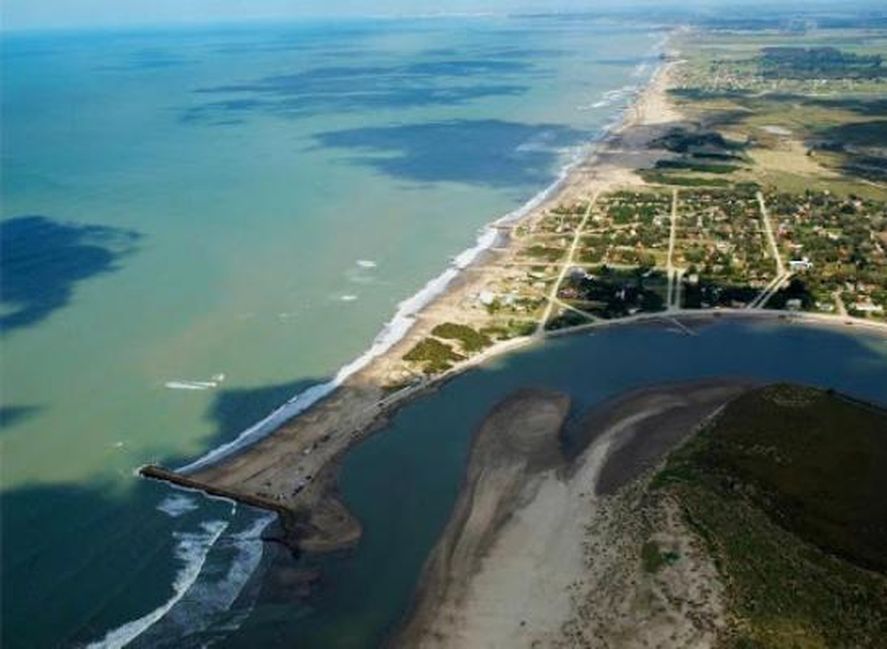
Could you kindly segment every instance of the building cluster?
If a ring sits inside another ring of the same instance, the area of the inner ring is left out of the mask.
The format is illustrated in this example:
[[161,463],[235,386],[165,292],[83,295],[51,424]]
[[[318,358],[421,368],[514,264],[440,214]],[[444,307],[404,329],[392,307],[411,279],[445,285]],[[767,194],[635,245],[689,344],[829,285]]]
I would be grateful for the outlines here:
[[852,196],[840,197],[826,191],[810,191],[800,194],[783,193],[772,191],[766,197],[780,250],[790,269],[806,285],[818,310],[826,312],[845,311],[852,315],[883,318],[887,309],[887,204]]
[[677,210],[678,216],[674,265],[687,270],[686,279],[691,285],[702,281],[734,286],[764,287],[775,276],[776,264],[766,242],[760,209],[753,187],[737,187],[729,189],[694,189],[681,191]]

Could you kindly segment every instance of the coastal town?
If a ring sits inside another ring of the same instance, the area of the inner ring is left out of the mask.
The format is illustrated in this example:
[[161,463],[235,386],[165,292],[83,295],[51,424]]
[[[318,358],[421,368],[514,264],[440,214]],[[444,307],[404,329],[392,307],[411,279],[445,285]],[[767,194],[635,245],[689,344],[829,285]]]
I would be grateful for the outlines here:
[[[722,37],[728,56],[716,57],[690,35],[683,35],[682,52],[668,56],[669,98],[682,115],[645,144],[653,156],[622,181],[592,184],[586,194],[555,204],[510,228],[510,242],[494,260],[475,270],[491,277],[480,290],[462,296],[457,318],[423,338],[405,355],[401,379],[444,372],[502,339],[564,331],[646,314],[675,315],[706,311],[834,315],[837,322],[878,326],[887,323],[887,197],[884,168],[884,121],[866,119],[866,106],[876,113],[887,76],[879,54],[856,54],[833,48],[757,47],[760,35]],[[828,92],[854,95],[849,117],[847,101],[828,98]],[[800,103],[794,94],[813,89],[821,96]],[[760,92],[781,93],[758,98]]]
[[[692,334],[693,318],[723,316],[791,319],[835,326],[887,328],[887,192],[883,180],[848,172],[862,154],[859,149],[834,146],[835,130],[883,135],[871,118],[884,82],[879,59],[866,59],[866,75],[839,56],[817,88],[851,88],[858,93],[848,114],[847,101],[818,99],[808,107],[786,94],[750,99],[748,93],[761,91],[761,76],[741,74],[754,61],[759,71],[769,67],[772,54],[760,47],[758,34],[724,37],[726,58],[714,57],[711,43],[692,31],[677,31],[653,80],[635,99],[624,120],[547,200],[520,218],[493,224],[499,240],[463,270],[447,290],[419,313],[407,335],[310,410],[240,454],[184,475],[149,466],[152,476],[211,488],[221,495],[250,498],[278,511],[311,513],[294,528],[293,542],[302,547],[333,547],[357,539],[360,530],[328,492],[335,479],[335,458],[397,407],[434,386],[498,354],[554,336],[641,321],[660,322]],[[797,65],[806,80],[807,61],[823,55],[816,49],[799,48],[782,67]],[[877,168],[866,148],[867,168]]]
[[[813,190],[795,194],[747,180],[728,186],[706,186],[705,177],[687,187],[687,178],[658,177],[655,183],[644,182],[596,196],[586,201],[554,206],[530,222],[514,227],[512,246],[498,264],[497,274],[482,290],[463,296],[461,321],[441,323],[403,357],[409,369],[402,375],[439,373],[499,340],[554,331],[642,314],[674,314],[702,310],[739,309],[751,311],[831,314],[847,318],[844,322],[884,323],[887,306],[887,201]],[[695,139],[724,141],[719,134],[706,133]],[[666,138],[689,139],[683,130]]]

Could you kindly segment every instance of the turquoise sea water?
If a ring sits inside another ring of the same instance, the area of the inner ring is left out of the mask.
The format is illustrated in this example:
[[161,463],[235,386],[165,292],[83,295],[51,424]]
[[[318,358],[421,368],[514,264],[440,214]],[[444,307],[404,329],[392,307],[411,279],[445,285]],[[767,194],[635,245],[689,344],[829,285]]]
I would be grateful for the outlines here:
[[261,554],[261,515],[135,479],[132,469],[148,461],[180,465],[229,440],[288,398],[329,378],[368,348],[400,303],[444,270],[451,257],[474,244],[478,227],[520,206],[551,183],[579,146],[596,138],[651,70],[660,34],[647,25],[535,18],[445,18],[124,32],[4,35],[2,42],[2,219],[0,223],[2,362],[2,630],[4,647],[43,647],[89,643],[185,646],[255,629],[267,608],[252,609],[244,587]]

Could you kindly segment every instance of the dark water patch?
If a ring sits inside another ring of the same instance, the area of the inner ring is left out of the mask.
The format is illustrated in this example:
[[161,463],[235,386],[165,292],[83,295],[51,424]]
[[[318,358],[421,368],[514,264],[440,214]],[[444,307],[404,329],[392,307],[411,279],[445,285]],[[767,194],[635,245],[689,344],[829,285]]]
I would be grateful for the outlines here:
[[451,121],[350,129],[320,133],[314,137],[320,146],[359,152],[350,159],[353,163],[370,167],[386,175],[414,182],[453,182],[496,187],[510,187],[543,186],[552,180],[554,167],[564,147],[573,145],[590,135],[586,132],[556,124],[527,124],[497,120],[453,120]]
[[189,110],[182,114],[181,121],[186,123],[216,119],[227,114],[247,114],[265,111],[270,111],[274,108],[272,103],[264,100],[242,98],[240,99],[230,99],[210,102]]
[[37,324],[68,304],[72,299],[74,288],[78,283],[119,269],[118,261],[135,251],[137,242],[143,235],[134,231],[105,226],[60,222],[44,216],[30,215],[16,217],[0,222],[0,303],[11,312],[0,317],[0,332],[5,333],[12,330]]
[[28,406],[4,406],[0,407],[0,430],[12,427],[21,421],[25,420],[37,414],[43,407],[30,405]]
[[127,72],[145,70],[164,69],[186,65],[194,62],[194,60],[179,56],[163,49],[148,48],[137,51],[128,55],[123,63],[112,65],[104,65],[97,68],[102,71],[120,71]]
[[459,54],[459,50],[455,48],[432,48],[420,52],[418,56],[437,57],[455,56]]
[[215,126],[238,126],[244,124],[246,120],[240,119],[222,119],[210,123],[210,125]]
[[253,81],[199,88],[194,92],[200,95],[229,95],[225,99],[207,102],[187,109],[181,114],[184,122],[214,121],[220,113],[233,111],[243,114],[261,113],[287,117],[309,116],[319,113],[356,111],[379,108],[408,108],[435,105],[452,106],[491,96],[512,96],[526,92],[527,86],[515,80],[531,75],[542,75],[547,73],[530,63],[493,59],[456,59],[392,65],[346,65],[324,66],[294,73],[264,77]]
[[602,58],[594,60],[594,64],[618,66],[634,66],[642,63],[655,61],[655,57],[645,56],[636,56],[638,57],[620,58]]
[[223,117],[231,114],[246,117],[261,114],[284,118],[308,117],[319,113],[340,112],[359,112],[373,109],[410,108],[430,106],[457,106],[479,99],[495,96],[517,96],[527,91],[526,85],[497,85],[465,86],[439,88],[427,87],[404,88],[393,91],[386,90],[335,94],[302,95],[298,97],[273,100],[259,99],[235,99],[210,102],[188,110],[181,117],[181,122],[189,123],[227,124],[231,122]]
[[490,59],[471,59],[467,60],[446,60],[414,63],[403,67],[403,72],[408,75],[431,76],[455,76],[501,74],[524,74],[534,69],[533,65],[528,63],[512,61],[505,61]]
[[275,42],[270,43],[256,42],[248,42],[246,43],[236,43],[217,45],[212,48],[211,52],[215,54],[230,54],[234,55],[245,54],[253,54],[263,52],[294,52],[305,51],[313,49],[310,45],[301,43]]
[[497,58],[514,59],[530,59],[537,60],[541,58],[548,58],[575,55],[576,52],[567,49],[551,48],[540,48],[509,46],[508,47],[492,48],[483,53],[486,55]]
[[543,73],[535,65],[523,62],[488,59],[455,59],[392,65],[349,65],[323,66],[289,74],[267,76],[253,81],[198,88],[195,92],[201,94],[250,92],[277,95],[295,95],[348,90],[364,90],[368,88],[384,88],[401,81],[433,81],[443,77],[456,77],[461,78],[479,76],[486,79],[493,75],[526,75],[532,72]]
[[320,90],[334,90],[336,84],[347,84],[354,83],[363,78],[376,79],[390,74],[396,69],[389,66],[324,66],[297,73],[269,76],[247,83],[198,88],[195,92],[205,94],[247,92],[274,94],[295,94]]

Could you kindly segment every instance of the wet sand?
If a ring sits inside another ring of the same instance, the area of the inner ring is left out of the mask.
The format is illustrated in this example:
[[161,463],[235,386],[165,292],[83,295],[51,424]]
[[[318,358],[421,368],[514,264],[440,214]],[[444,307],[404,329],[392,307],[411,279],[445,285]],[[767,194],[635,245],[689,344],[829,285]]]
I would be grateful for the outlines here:
[[507,523],[524,502],[533,498],[539,475],[563,464],[559,443],[559,432],[569,411],[569,398],[561,394],[536,390],[524,390],[513,394],[495,407],[475,436],[462,488],[445,531],[426,563],[415,610],[395,643],[401,646],[437,646],[437,637],[443,638],[458,629],[474,576],[493,547],[500,529]]

